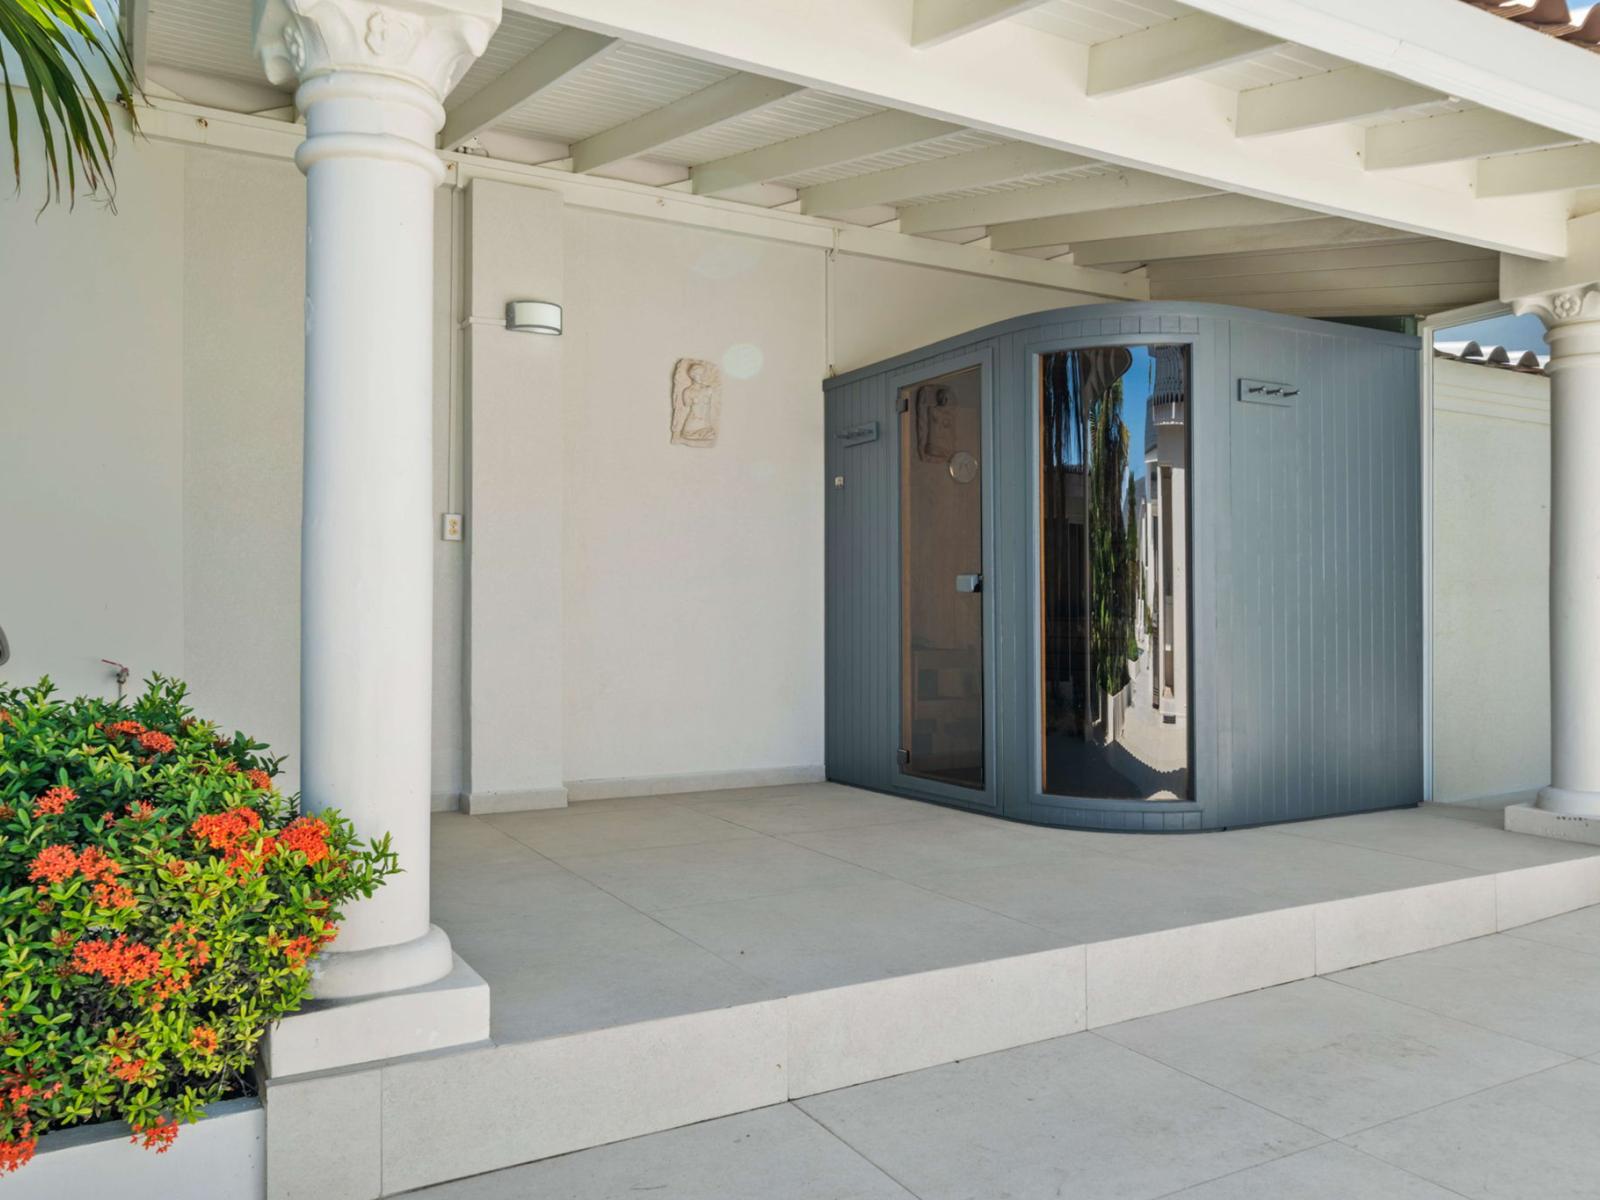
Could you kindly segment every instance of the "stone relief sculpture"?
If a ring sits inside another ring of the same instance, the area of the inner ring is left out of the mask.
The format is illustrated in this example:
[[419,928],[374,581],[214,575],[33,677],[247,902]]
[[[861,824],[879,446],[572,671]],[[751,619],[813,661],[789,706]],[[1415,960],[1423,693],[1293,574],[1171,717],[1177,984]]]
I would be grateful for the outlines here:
[[678,360],[673,371],[671,444],[710,448],[715,445],[720,422],[721,372],[717,365],[707,361],[687,358]]

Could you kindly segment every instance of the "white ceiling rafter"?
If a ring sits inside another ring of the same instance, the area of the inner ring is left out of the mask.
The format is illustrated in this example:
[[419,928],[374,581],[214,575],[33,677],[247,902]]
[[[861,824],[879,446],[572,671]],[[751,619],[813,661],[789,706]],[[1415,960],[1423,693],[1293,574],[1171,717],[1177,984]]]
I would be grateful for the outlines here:
[[516,64],[457,105],[447,106],[447,116],[438,144],[448,149],[457,147],[496,123],[509,112],[583,67],[614,51],[620,44],[618,40],[583,30],[570,28],[562,30],[533,50]]
[[800,189],[801,212],[828,215],[1003,182],[1090,164],[1093,160],[1065,152],[1026,143],[1007,143],[942,158],[855,176]]
[[912,44],[920,48],[935,46],[1043,5],[1048,0],[913,0],[913,14],[911,36]]
[[1089,47],[1087,95],[1106,96],[1200,73],[1259,55],[1283,44],[1281,39],[1201,13],[1195,13]]
[[573,170],[578,173],[590,172],[621,160],[648,155],[652,150],[721,123],[730,121],[789,97],[802,89],[799,85],[746,73],[738,73],[664,106],[582,140],[572,145]]
[[1316,215],[1299,208],[1232,194],[1217,195],[993,225],[989,230],[990,243],[993,249],[1008,251],[1091,242],[1114,237],[1132,237],[1305,220]]
[[1130,262],[1147,263],[1160,260],[1367,244],[1414,239],[1415,235],[1406,232],[1334,218],[1320,218],[1296,222],[1107,239],[1072,245],[1073,261],[1082,266],[1104,266]]
[[1365,131],[1364,164],[1368,171],[1420,166],[1567,145],[1577,141],[1572,136],[1487,109],[1477,108],[1464,111],[1371,126]]
[[1585,144],[1482,159],[1476,165],[1476,194],[1482,198],[1512,197],[1600,187],[1600,145]]
[[914,114],[891,110],[694,167],[691,173],[694,193],[705,195],[778,179],[835,164],[869,157],[886,151],[964,132],[962,126]]
[[906,207],[899,210],[900,230],[907,233],[927,233],[973,226],[983,226],[1175,200],[1212,194],[1214,189],[1144,172],[1119,170],[1100,175],[1032,187]]
[[[1159,87],[1133,88],[1107,99],[1083,93],[1088,49],[1036,27],[1051,6],[991,25],[980,35],[954,38],[930,53],[909,44],[907,0],[701,0],[667,10],[651,0],[505,0],[510,9],[624,38],[655,49],[804,84],[816,90],[939,120],[1010,140],[1031,142],[1130,169],[1162,174],[1210,192],[1234,192],[1363,223],[1384,224],[1420,236],[1442,237],[1542,260],[1565,253],[1567,215],[1559,197],[1533,195],[1483,205],[1467,189],[1439,187],[1439,179],[1365,170],[1359,155],[1338,152],[1331,128],[1267,140],[1237,137],[1220,110],[1225,89],[1208,78],[1175,78]],[[1369,0],[1282,0],[1296,12],[1319,2],[1336,28],[1352,24],[1343,8],[1369,12]],[[1413,0],[1445,13],[1473,18],[1501,31],[1504,27],[1454,0]],[[1331,43],[1306,43],[1261,18],[1256,25],[1274,42],[1297,42],[1318,54],[1332,53]],[[1348,59],[1379,70],[1372,46],[1351,45]],[[1418,73],[1422,85],[1472,100],[1472,87],[1443,86]],[[1592,61],[1565,45],[1554,48],[1592,72]],[[1570,96],[1557,96],[1570,110],[1584,107]],[[1209,12],[1220,0],[1205,0],[1192,6]],[[1588,102],[1600,126],[1600,97]],[[1158,0],[1139,0],[1163,18]],[[1243,26],[1237,12],[1213,13]]]
[[1437,90],[1589,140],[1600,140],[1600,93],[1594,86],[1594,60],[1555,38],[1517,37],[1515,53],[1509,53],[1506,24],[1456,0],[1186,0],[1188,6],[1377,70],[1388,71]]
[[1439,92],[1367,68],[1354,66],[1240,92],[1237,98],[1236,135],[1243,137],[1299,131],[1417,107],[1444,99]]

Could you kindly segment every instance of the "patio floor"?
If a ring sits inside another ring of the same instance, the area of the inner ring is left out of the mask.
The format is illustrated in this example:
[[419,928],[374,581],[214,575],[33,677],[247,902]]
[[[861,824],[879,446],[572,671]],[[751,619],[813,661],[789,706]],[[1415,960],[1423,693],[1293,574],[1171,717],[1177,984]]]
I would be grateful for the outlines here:
[[963,1061],[424,1190],[427,1200],[614,1200],[644,1194],[664,1200],[939,1200],[1049,1197],[1199,1200],[1591,1200],[1600,1187],[1600,908],[1590,908],[1497,935]]
[[830,783],[578,803],[566,809],[472,817],[456,813],[435,816],[433,913],[460,953],[491,985],[494,1040],[530,1040],[1220,920],[1586,858],[1597,849],[1503,832],[1499,809],[1434,806],[1216,834],[1161,836],[1064,831],[1019,825]]
[[[1443,1050],[1430,1041],[1441,1022],[1393,1023],[1431,1003],[1461,1005],[1464,1025],[1540,1021],[1547,983],[1531,969],[1497,990],[1442,966],[1426,985],[1383,984],[1395,958],[1420,951],[1471,956],[1478,940],[1600,903],[1600,849],[1504,832],[1497,808],[1445,807],[1375,813],[1265,829],[1185,836],[1124,835],[1037,829],[831,784],[578,803],[565,810],[436,818],[433,911],[462,957],[491,984],[492,1042],[380,1063],[334,1080],[276,1080],[269,1094],[270,1146],[315,1133],[339,1144],[339,1163],[386,1196],[684,1127],[658,1144],[699,1158],[677,1195],[713,1197],[723,1168],[731,1195],[763,1194],[739,1170],[771,1170],[861,1172],[861,1162],[814,1123],[820,1120],[900,1182],[867,1169],[859,1195],[999,1196],[985,1185],[962,1190],[972,1171],[1053,1159],[1036,1147],[1066,1146],[1063,1188],[1096,1157],[1076,1150],[1105,1140],[1109,1180],[1125,1169],[1139,1184],[1109,1194],[1147,1197],[1301,1152],[1365,1163],[1317,1143],[1410,1112],[1363,1098],[1394,1091],[1438,1103],[1600,1050],[1600,974],[1587,976],[1573,1017],[1495,1039],[1461,1028]],[[1412,1088],[1381,1070],[1363,1087],[1328,1084],[1324,1069],[1377,1061],[1440,1061],[1443,1083]],[[1177,1150],[1139,1154],[1116,1133],[1121,1121],[1145,1121]],[[1300,1048],[1285,998],[1324,1008],[1309,1024],[1317,1039]],[[624,1178],[655,1151],[623,1148],[595,1161]],[[1197,1019],[1195,1034],[1128,1047],[1136,1029],[1158,1030]],[[1239,1021],[1178,1011],[1242,994]],[[1273,1056],[1310,1056],[1303,1083],[1272,1076]],[[1352,969],[1385,1004],[1318,979]],[[855,1098],[892,1097],[906,1115],[880,1121]],[[1365,1040],[1352,1004],[1394,1019]],[[610,1195],[571,1189],[558,1163],[540,1195]],[[1276,1036],[1258,1055],[1232,1053],[1237,1038]],[[1266,1080],[1256,1097],[1226,1072],[1254,1070]],[[1512,944],[1526,957],[1558,953],[1520,933]],[[1011,1095],[995,1117],[973,1100]],[[268,1164],[291,1181],[311,1167]],[[363,1100],[334,1106],[335,1083]],[[949,1156],[918,1148],[917,1136],[951,1148]],[[1576,951],[1572,972],[1600,962]],[[1140,1103],[1165,1096],[1148,1121]]]

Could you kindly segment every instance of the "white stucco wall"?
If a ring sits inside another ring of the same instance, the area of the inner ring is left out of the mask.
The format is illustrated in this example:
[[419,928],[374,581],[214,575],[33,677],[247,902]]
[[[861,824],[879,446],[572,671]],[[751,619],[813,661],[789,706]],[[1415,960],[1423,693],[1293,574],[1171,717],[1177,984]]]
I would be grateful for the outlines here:
[[[990,321],[1075,301],[1067,293],[840,255],[830,289],[822,250],[567,207],[561,219],[567,331],[560,344],[559,421],[507,431],[526,470],[561,480],[559,545],[560,763],[541,761],[532,785],[819,767],[822,759],[822,379],[830,362],[842,371]],[[0,257],[9,279],[55,282],[0,290],[5,346],[0,504],[21,515],[0,581],[0,618],[15,644],[7,681],[53,674],[69,692],[112,690],[101,656],[189,678],[200,710],[289,754],[287,784],[297,786],[299,546],[304,192],[300,174],[286,161],[144,142],[125,145],[118,159],[123,191],[116,217],[87,204],[34,221],[36,197],[0,198]],[[467,255],[463,195],[442,189],[437,223],[436,512],[465,511],[472,495],[464,450],[472,407],[460,323]],[[468,543],[436,542],[434,793],[445,803],[470,786],[468,526]],[[669,445],[670,369],[683,356],[712,358],[726,364],[722,439],[713,451]],[[532,593],[519,601],[536,625],[550,598]],[[497,787],[516,787],[514,761]]]
[[[580,780],[822,763],[822,407],[820,383],[824,373],[823,257],[817,250],[579,210],[567,211],[565,642],[567,693],[566,778]],[[669,445],[671,373],[680,356],[723,364],[722,426],[715,449]]]
[[1549,425],[1548,379],[1437,358],[1434,363],[1433,506],[1434,529],[1433,672],[1434,794],[1438,801],[1462,800],[1532,790],[1550,782],[1549,649],[1548,637]]
[[13,657],[0,673],[8,684],[51,675],[64,693],[116,694],[112,671],[100,659],[119,659],[134,673],[130,686],[152,671],[178,675],[185,671],[182,590],[183,535],[183,352],[182,275],[184,267],[183,151],[169,146],[127,145],[117,159],[121,188],[116,214],[90,198],[39,213],[44,183],[36,133],[22,120],[25,180],[20,196],[0,188],[0,503],[7,515],[4,553],[0,565],[0,622],[11,640]]

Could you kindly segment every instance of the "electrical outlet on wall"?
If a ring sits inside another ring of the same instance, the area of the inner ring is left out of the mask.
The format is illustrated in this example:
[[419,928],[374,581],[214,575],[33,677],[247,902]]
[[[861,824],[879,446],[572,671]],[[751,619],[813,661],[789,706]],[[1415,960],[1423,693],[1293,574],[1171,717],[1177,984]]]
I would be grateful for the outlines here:
[[464,523],[462,514],[456,513],[443,514],[441,535],[443,540],[452,541],[463,541]]

